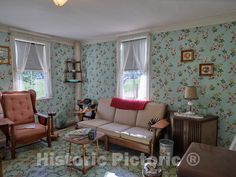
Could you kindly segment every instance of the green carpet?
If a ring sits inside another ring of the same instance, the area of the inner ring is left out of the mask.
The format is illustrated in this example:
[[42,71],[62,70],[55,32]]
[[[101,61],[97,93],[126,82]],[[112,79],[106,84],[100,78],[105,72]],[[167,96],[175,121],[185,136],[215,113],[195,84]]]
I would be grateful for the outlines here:
[[[134,155],[140,156],[139,152],[128,149],[118,146],[112,145],[109,152],[104,150],[105,149],[101,141],[100,146],[100,155],[106,158],[106,166],[97,166],[88,171],[86,175],[82,175],[82,173],[74,169],[69,168],[65,165],[58,164],[58,166],[51,166],[37,165],[37,153],[44,155],[43,153],[53,153],[50,157],[61,156],[65,156],[68,151],[68,144],[62,140],[63,135],[67,132],[74,129],[72,127],[59,131],[60,138],[52,143],[52,147],[50,148],[41,143],[37,143],[32,145],[17,149],[17,158],[13,160],[10,159],[10,154],[7,154],[6,160],[3,161],[3,165],[4,177],[76,177],[80,176],[87,177],[142,177],[142,167],[139,163],[139,166],[127,165],[123,160],[116,164],[113,163],[112,158],[112,153],[120,153],[124,154],[127,159]],[[175,167],[162,167],[163,171],[163,177],[176,177]],[[79,148],[77,145],[73,145],[72,148],[73,155],[75,156],[79,155]],[[95,151],[95,144],[89,146],[88,150],[90,154]]]

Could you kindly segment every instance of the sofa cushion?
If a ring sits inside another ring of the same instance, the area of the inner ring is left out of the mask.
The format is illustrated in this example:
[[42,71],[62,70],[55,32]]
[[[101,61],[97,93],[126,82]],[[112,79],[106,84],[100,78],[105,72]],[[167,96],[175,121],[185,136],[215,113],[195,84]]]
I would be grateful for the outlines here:
[[112,99],[100,99],[98,105],[96,115],[96,119],[101,119],[106,120],[112,122],[114,118],[115,110],[115,108],[110,106],[111,100]]
[[78,122],[77,126],[78,124],[78,127],[92,128],[96,128],[105,124],[111,123],[110,121],[99,119],[91,119],[93,120],[89,120]]
[[139,110],[137,114],[136,127],[148,128],[148,123],[151,119],[155,118],[159,118],[160,119],[164,118],[166,111],[166,105],[164,104],[152,103],[148,103],[145,108],[144,110]]
[[135,126],[137,114],[137,111],[135,110],[130,110],[118,109],[117,107],[114,119],[114,122],[123,124],[131,126]]
[[120,133],[125,130],[129,128],[130,128],[130,126],[122,124],[115,123],[111,123],[109,124],[103,125],[99,127],[98,128],[97,130],[102,132],[106,134],[107,135],[115,137],[120,137]]
[[133,141],[138,142],[144,144],[149,144],[152,139],[153,135],[153,132],[146,130],[148,129],[137,127],[133,127],[131,128],[121,132],[121,138],[122,138]]

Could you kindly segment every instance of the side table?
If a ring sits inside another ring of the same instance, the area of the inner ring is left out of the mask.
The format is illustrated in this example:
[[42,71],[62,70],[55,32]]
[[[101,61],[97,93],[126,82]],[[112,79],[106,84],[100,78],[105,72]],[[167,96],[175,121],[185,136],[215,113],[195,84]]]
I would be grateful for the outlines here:
[[[12,129],[13,131],[13,124],[15,124],[8,119],[4,118],[0,118],[0,127],[1,131],[3,131],[6,136],[6,137],[6,141],[8,141],[9,137],[7,137],[8,135],[9,136],[8,130],[9,132],[9,126],[11,131]],[[2,164],[2,154],[0,154],[0,177],[3,177]]]
[[186,151],[192,142],[202,143],[215,146],[217,145],[217,134],[218,122],[218,118],[217,116],[209,115],[203,116],[201,119],[200,116],[193,116],[176,113],[174,113],[174,114],[170,116],[171,120],[172,132],[172,137],[175,143],[175,154],[182,156]]
[[204,144],[194,143],[192,143],[186,152],[178,165],[176,170],[177,172],[177,177],[235,177],[236,175],[236,170],[235,166],[236,162],[236,152],[221,147],[217,147]]
[[[88,139],[88,136],[82,137],[71,137],[66,135],[63,139],[65,141],[69,143],[69,150],[70,164],[68,164],[68,167],[76,169],[80,171],[84,174],[86,174],[88,170],[89,170],[95,166],[96,165],[97,165],[99,153],[99,147],[98,140],[104,137],[104,133],[97,131],[97,134],[95,139],[93,140]],[[82,168],[78,167],[79,166],[74,165],[74,163],[71,158],[71,153],[72,147],[71,149],[72,144],[76,144],[82,147],[80,149],[81,153],[82,163]],[[87,154],[88,152],[86,147],[85,146],[85,145],[89,145],[93,143],[94,142],[96,142],[96,160],[95,164],[87,165],[86,164],[86,160]]]
[[52,141],[56,141],[58,139],[59,135],[56,131],[55,133],[54,130],[53,117],[57,114],[54,112],[48,112],[48,116],[49,116],[52,118],[48,120],[51,121],[51,139]]

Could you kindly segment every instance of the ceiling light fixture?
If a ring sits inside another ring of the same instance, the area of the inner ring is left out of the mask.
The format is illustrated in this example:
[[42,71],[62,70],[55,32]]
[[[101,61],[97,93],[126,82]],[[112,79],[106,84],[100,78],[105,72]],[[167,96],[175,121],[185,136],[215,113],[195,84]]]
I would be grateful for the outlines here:
[[69,0],[53,0],[54,4],[57,6],[61,7],[65,5],[65,3]]

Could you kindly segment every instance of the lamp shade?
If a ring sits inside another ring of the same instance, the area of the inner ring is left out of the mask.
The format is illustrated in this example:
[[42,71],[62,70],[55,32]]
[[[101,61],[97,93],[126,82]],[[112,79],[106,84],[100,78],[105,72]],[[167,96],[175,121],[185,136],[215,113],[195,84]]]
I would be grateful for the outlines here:
[[65,5],[65,3],[69,0],[53,0],[53,1],[55,5],[60,7],[64,5]]
[[189,100],[198,99],[197,92],[197,90],[195,86],[186,86],[185,89],[184,98]]

